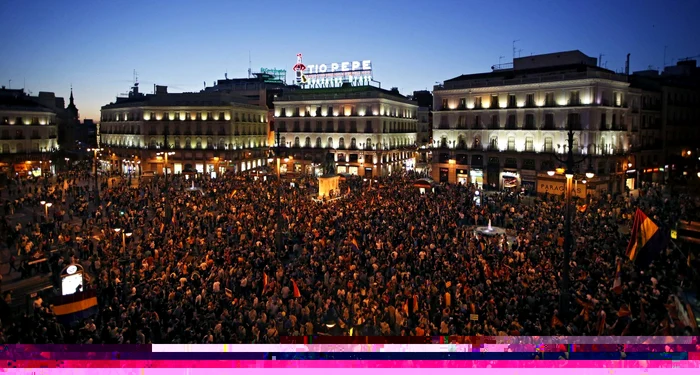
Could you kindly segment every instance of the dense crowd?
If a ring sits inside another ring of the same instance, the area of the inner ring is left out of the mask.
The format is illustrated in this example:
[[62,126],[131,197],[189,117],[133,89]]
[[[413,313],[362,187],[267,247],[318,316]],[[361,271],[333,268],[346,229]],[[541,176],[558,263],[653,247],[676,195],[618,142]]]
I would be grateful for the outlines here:
[[[571,257],[570,311],[558,312],[560,271],[562,266],[564,208],[559,197],[545,197],[530,203],[511,193],[491,193],[476,207],[473,186],[441,185],[423,195],[414,185],[416,175],[396,174],[373,182],[350,178],[341,188],[343,198],[324,203],[310,199],[316,190],[314,179],[298,178],[293,184],[227,174],[215,180],[196,178],[194,191],[182,176],[144,180],[135,188],[125,180],[102,186],[100,206],[93,208],[90,187],[75,187],[72,181],[36,186],[27,199],[66,202],[51,218],[52,226],[41,225],[41,214],[27,227],[4,225],[6,245],[18,256],[29,256],[52,247],[60,249],[50,261],[54,273],[71,263],[80,263],[91,276],[86,289],[97,289],[99,313],[70,327],[59,324],[52,313],[49,300],[37,301],[33,312],[2,323],[2,342],[33,343],[276,343],[281,336],[318,334],[345,335],[687,335],[695,333],[673,301],[682,289],[693,288],[693,271],[687,266],[684,252],[669,246],[648,268],[638,268],[624,257],[633,215],[637,206],[659,223],[671,223],[680,218],[699,220],[697,203],[688,197],[664,194],[662,187],[645,185],[636,199],[627,194],[588,199],[573,210],[574,251]],[[506,237],[479,237],[473,227],[489,224],[509,229]],[[621,266],[621,289],[612,291],[618,262]],[[123,244],[116,227],[133,234]],[[276,232],[283,232],[284,248],[276,247]],[[282,226],[278,228],[278,193],[281,201]]]

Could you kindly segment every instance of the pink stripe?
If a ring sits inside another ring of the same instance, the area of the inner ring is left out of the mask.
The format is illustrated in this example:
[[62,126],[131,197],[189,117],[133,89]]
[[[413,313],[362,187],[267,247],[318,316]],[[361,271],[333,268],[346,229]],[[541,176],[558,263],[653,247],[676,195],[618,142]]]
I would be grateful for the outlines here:
[[429,360],[421,361],[394,361],[390,360],[364,361],[318,360],[282,361],[268,360],[254,361],[172,360],[142,361],[96,360],[95,361],[77,360],[58,361],[54,360],[39,361],[32,360],[30,361],[15,361],[4,368],[71,368],[75,369],[86,368],[183,368],[216,368],[225,369],[230,368],[347,368],[442,368],[446,370],[450,368],[493,368],[497,369],[522,368],[554,368],[558,369],[593,368],[616,368],[638,369],[642,368],[659,369],[696,369],[700,368],[700,360],[666,361],[612,361],[604,360],[560,361],[450,361]]

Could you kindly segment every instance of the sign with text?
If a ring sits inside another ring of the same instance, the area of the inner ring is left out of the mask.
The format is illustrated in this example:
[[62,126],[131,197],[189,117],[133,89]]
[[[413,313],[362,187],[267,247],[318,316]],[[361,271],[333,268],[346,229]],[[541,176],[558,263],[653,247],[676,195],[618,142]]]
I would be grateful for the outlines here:
[[297,54],[297,63],[293,70],[297,72],[296,83],[300,85],[304,88],[315,88],[338,87],[345,83],[349,83],[355,86],[369,85],[372,79],[372,65],[371,60],[367,60],[336,62],[324,64],[316,64],[304,65],[301,60],[301,54]]
[[[548,194],[560,196],[566,192],[566,180],[550,180],[538,179],[537,186],[537,194]],[[581,183],[572,185],[572,195],[581,198],[586,198],[586,185]]]

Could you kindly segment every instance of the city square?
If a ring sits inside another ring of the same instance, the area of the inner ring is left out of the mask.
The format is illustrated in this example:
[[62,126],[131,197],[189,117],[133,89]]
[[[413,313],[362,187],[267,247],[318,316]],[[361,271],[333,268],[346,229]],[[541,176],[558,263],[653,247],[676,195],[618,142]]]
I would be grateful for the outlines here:
[[[588,344],[643,337],[664,338],[663,344],[696,345],[700,332],[700,70],[690,15],[696,4],[663,4],[677,12],[673,17],[650,6],[606,4],[539,6],[516,3],[502,14],[500,4],[422,4],[410,13],[411,2],[370,4],[268,5],[231,2],[180,4],[92,4],[94,14],[75,6],[75,14],[46,3],[40,12],[17,1],[0,27],[8,41],[0,67],[0,349],[49,357],[39,344],[60,344],[65,353],[89,352],[81,344],[108,345],[101,355],[152,361],[155,344],[180,344],[186,360],[220,360],[244,347],[228,344],[272,344],[246,348],[275,361],[277,345],[365,344],[382,359],[373,343],[474,345],[463,353],[484,349],[479,340],[526,340],[593,337]],[[688,346],[648,350],[672,359],[700,359]],[[560,349],[562,360],[600,348],[577,349],[572,345]],[[503,30],[493,27],[491,18],[511,14]],[[124,18],[126,14],[158,15],[147,23]],[[603,27],[570,27],[604,16]],[[217,355],[190,344],[222,344]],[[145,345],[132,358],[122,344]],[[15,19],[33,19],[31,32],[23,30]],[[616,360],[634,351],[610,346]],[[445,351],[447,360],[456,346],[410,350]],[[646,19],[616,16],[623,10],[631,14],[647,12]],[[532,359],[553,348],[537,346]],[[290,15],[304,14],[304,22],[291,23]]]

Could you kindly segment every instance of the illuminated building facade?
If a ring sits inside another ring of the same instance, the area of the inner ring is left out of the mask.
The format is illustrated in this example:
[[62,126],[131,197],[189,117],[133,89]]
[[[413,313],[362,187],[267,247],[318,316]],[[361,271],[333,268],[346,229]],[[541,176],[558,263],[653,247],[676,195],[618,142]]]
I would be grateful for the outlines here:
[[[157,85],[155,94],[141,94],[135,85],[128,97],[118,98],[116,102],[103,106],[101,110],[100,135],[100,147],[107,149],[109,157],[104,158],[105,167],[125,173],[138,173],[150,171],[160,174],[165,172],[166,167],[168,173],[194,172],[203,173],[222,173],[226,170],[241,172],[266,165],[268,145],[268,116],[266,107],[247,104],[247,98],[223,92],[167,93],[167,87]],[[164,159],[157,154],[163,152],[174,152],[168,159],[167,166]]]
[[560,194],[564,183],[564,176],[550,176],[545,172],[559,166],[552,154],[563,155],[567,150],[567,130],[570,126],[574,131],[573,153],[579,159],[590,155],[589,160],[578,166],[582,172],[590,165],[598,176],[583,187],[585,192],[595,194],[607,191],[623,191],[625,184],[636,183],[627,179],[630,147],[638,141],[639,94],[630,89],[627,76],[597,66],[596,60],[578,51],[565,52],[516,58],[509,69],[496,69],[492,72],[459,76],[434,87],[433,142],[432,174],[436,181],[455,183],[474,183],[483,188],[500,189],[509,188],[531,192]]
[[52,171],[50,153],[58,149],[57,126],[57,113],[53,110],[40,104],[24,93],[22,89],[15,90],[7,89],[3,86],[0,90],[0,173],[6,176],[25,176],[30,173],[38,175],[42,172]]
[[369,177],[383,175],[399,168],[413,169],[415,162],[418,105],[399,93],[397,89],[385,90],[371,86],[353,86],[347,84],[337,88],[305,89],[288,92],[276,98],[274,106],[276,127],[280,134],[280,142],[287,157],[281,167],[283,173],[306,174],[318,174],[326,153],[333,152],[337,165],[337,172]]

